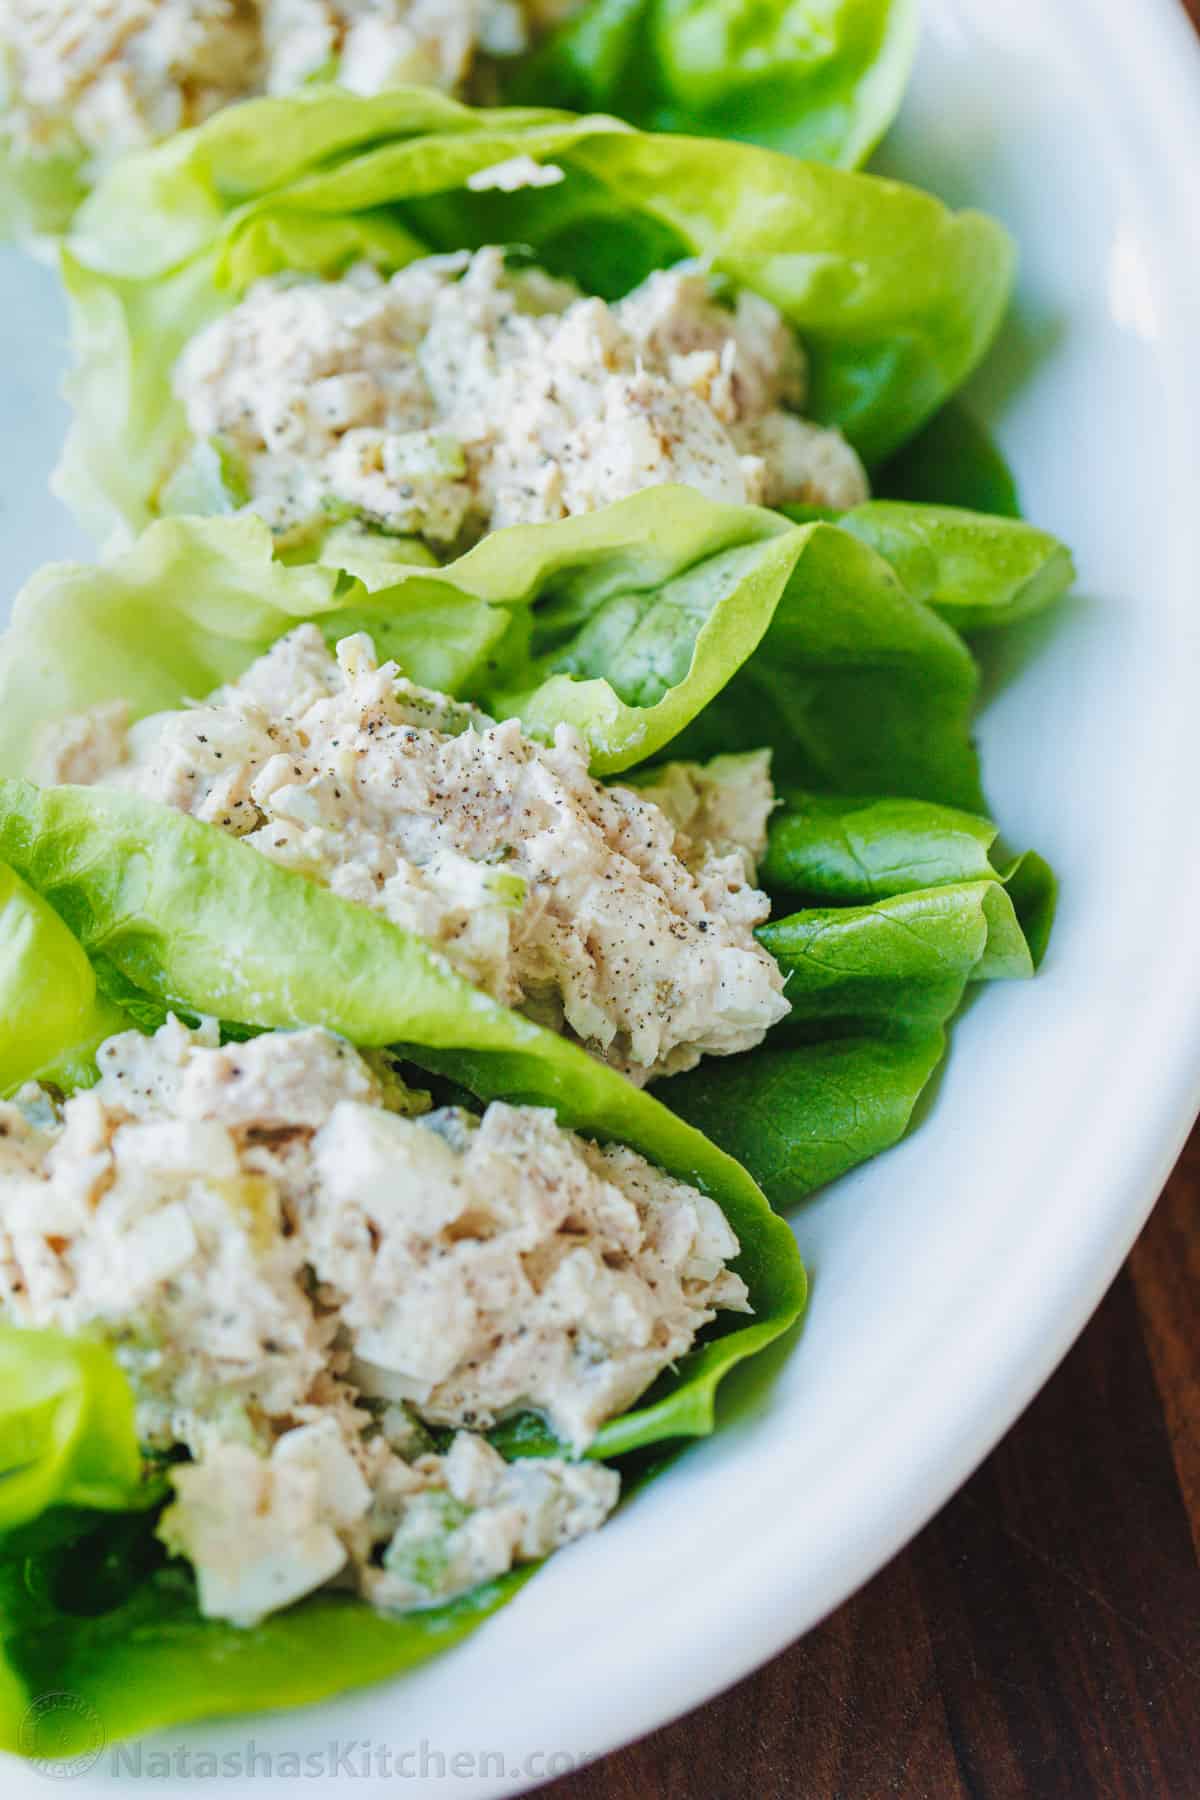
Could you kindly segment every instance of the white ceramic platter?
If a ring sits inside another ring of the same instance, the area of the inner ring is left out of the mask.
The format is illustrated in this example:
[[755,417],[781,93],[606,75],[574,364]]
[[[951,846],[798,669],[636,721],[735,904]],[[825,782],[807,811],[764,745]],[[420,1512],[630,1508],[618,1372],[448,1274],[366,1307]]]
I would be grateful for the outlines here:
[[[283,1752],[314,1755],[302,1792],[367,1800],[386,1794],[502,1795],[638,1735],[708,1698],[808,1628],[883,1564],[968,1475],[1049,1375],[1099,1300],[1158,1193],[1200,1100],[1200,325],[1200,59],[1176,0],[930,0],[918,76],[886,167],[1004,218],[1022,243],[1023,269],[1014,321],[975,389],[1018,469],[1028,512],[1078,551],[1079,597],[1008,644],[995,667],[982,736],[992,805],[1012,842],[1037,844],[1059,867],[1064,895],[1053,950],[1037,984],[989,989],[959,1024],[948,1072],[917,1136],[809,1205],[795,1223],[815,1284],[803,1339],[712,1442],[693,1450],[592,1540],[564,1554],[471,1642],[414,1676],[302,1712],[168,1733],[148,1747],[230,1756],[222,1797],[292,1790]],[[62,316],[49,274],[8,255],[0,266],[3,330],[0,490],[6,586],[41,561],[84,548],[43,490],[65,416],[53,395],[62,359]],[[71,1785],[73,1800],[141,1791],[147,1782],[102,1762]],[[45,1800],[43,1777],[10,1765],[2,1779],[8,1800]],[[386,1746],[405,1779],[361,1772],[370,1747]],[[184,1765],[156,1794],[195,1792]]]

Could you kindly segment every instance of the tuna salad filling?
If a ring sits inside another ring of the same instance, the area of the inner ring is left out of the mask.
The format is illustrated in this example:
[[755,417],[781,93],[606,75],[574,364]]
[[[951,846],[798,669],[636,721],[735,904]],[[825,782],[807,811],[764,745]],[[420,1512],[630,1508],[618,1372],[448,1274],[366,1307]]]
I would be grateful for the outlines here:
[[602,1466],[548,1455],[508,1464],[480,1433],[516,1412],[535,1411],[577,1454],[686,1350],[719,1310],[749,1311],[745,1284],[728,1266],[739,1244],[715,1202],[621,1146],[600,1147],[559,1126],[550,1110],[492,1103],[479,1118],[407,1090],[383,1058],[367,1059],[325,1030],[275,1032],[222,1048],[214,1024],[192,1030],[172,1018],[151,1038],[131,1030],[100,1047],[98,1085],[63,1101],[33,1085],[0,1107],[0,1315],[12,1324],[97,1335],[112,1346],[134,1389],[139,1436],[149,1452],[189,1456],[166,1468],[175,1494],[158,1527],[167,1544],[195,1564],[202,1610],[245,1625],[331,1581],[389,1609],[429,1606],[598,1527],[617,1500],[618,1476]]
[[351,515],[386,533],[418,535],[440,550],[465,547],[495,528],[585,513],[655,485],[681,482],[720,502],[850,507],[870,497],[863,465],[840,433],[805,421],[806,364],[791,328],[772,304],[744,289],[725,305],[707,274],[694,264],[659,272],[612,306],[538,270],[508,268],[501,248],[414,261],[388,279],[361,263],[339,280],[271,276],[254,285],[243,301],[192,339],[175,368],[175,388],[197,446],[217,449],[228,473],[229,500],[254,508],[284,537]]
[[590,776],[585,746],[573,730],[560,724],[550,746],[524,736],[516,719],[497,724],[473,707],[412,685],[360,635],[342,640],[332,654],[317,628],[306,623],[282,638],[240,678],[204,703],[128,725],[124,707],[110,705],[52,728],[41,745],[39,776],[45,781],[121,785],[237,835],[273,860],[376,910],[430,942],[469,981],[552,1029],[564,1031],[638,1082],[690,1068],[704,1056],[752,1049],[789,1010],[780,967],[753,935],[769,914],[769,900],[754,884],[774,799],[766,751],[657,770],[649,787],[604,786]]
[[315,80],[335,79],[353,91],[369,95],[403,82],[460,91],[494,59],[514,56],[526,50],[538,32],[575,10],[571,0],[8,0],[0,13],[0,41],[9,93],[5,127],[21,148],[39,155],[76,150],[104,158],[146,146],[200,122],[224,105],[256,94],[288,94]]

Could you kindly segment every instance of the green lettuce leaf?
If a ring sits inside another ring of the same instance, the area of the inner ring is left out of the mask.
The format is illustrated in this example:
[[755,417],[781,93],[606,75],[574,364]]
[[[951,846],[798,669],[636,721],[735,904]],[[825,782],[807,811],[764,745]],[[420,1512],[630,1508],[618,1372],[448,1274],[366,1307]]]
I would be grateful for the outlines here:
[[1057,539],[1019,520],[949,507],[875,500],[839,516],[837,523],[883,556],[898,573],[908,592],[934,609],[961,632],[973,632],[1007,625],[1047,608],[1070,588],[1076,575],[1071,555]]
[[897,1018],[944,1021],[957,1008],[968,980],[1030,977],[1033,972],[1032,957],[1009,896],[997,881],[985,881],[914,890],[862,906],[806,909],[761,927],[759,937],[789,976],[785,990],[793,1010],[773,1041],[869,1020],[888,1025]]
[[592,0],[526,57],[500,72],[506,98],[615,113],[644,129],[692,132],[747,140],[809,159],[851,168],[865,160],[891,122],[907,82],[917,37],[918,9],[913,0],[721,0]]
[[898,1142],[909,1129],[917,1102],[945,1056],[948,1038],[944,1027],[927,1022],[881,1034],[873,1029],[820,1039],[791,1049],[765,1048],[748,1057],[709,1062],[664,1084],[664,1099],[684,1118],[704,1121],[704,1128],[732,1154],[741,1154],[781,1207],[788,1208]]
[[1054,912],[1055,884],[1048,866],[1036,855],[995,861],[996,827],[989,821],[953,809],[901,800],[857,800],[793,793],[775,817],[761,876],[780,910],[800,902],[800,910],[773,919],[758,935],[788,972],[786,993],[794,1009],[762,1049],[733,1059],[712,1059],[658,1089],[675,1111],[696,1122],[751,1170],[778,1206],[788,1206],[896,1142],[907,1130],[919,1098],[945,1053],[948,1024],[971,982],[1032,976],[1046,948]]
[[875,490],[878,495],[899,500],[950,505],[1009,518],[1020,518],[1022,510],[1014,475],[993,437],[959,397],[944,405],[931,420],[876,472]]
[[61,1523],[50,1514],[44,1542],[30,1542],[27,1534],[0,1541],[0,1749],[29,1752],[25,1722],[30,1702],[47,1693],[67,1691],[95,1711],[56,1715],[54,1755],[66,1757],[89,1748],[97,1715],[109,1741],[203,1718],[302,1705],[409,1670],[459,1643],[509,1600],[537,1569],[526,1565],[437,1608],[392,1618],[349,1594],[320,1593],[245,1630],[198,1614],[192,1577],[183,1563],[167,1561],[146,1514],[116,1518],[76,1513]]
[[41,1079],[70,1089],[94,1077],[93,1054],[103,1039],[124,1027],[126,1021],[120,1009],[98,992],[95,973],[84,952],[52,908],[0,862],[0,1098],[29,1080]]
[[0,115],[0,242],[12,240],[25,243],[58,235],[67,229],[71,218],[87,191],[82,158],[71,153],[35,158],[20,154],[2,135],[3,121]]
[[303,618],[319,624],[330,640],[361,627],[417,681],[475,700],[545,736],[563,719],[581,730],[596,774],[616,774],[665,752],[693,755],[770,746],[779,779],[854,792],[903,793],[973,807],[981,805],[977,760],[969,735],[978,671],[960,637],[906,590],[889,564],[849,533],[821,523],[798,527],[760,509],[718,507],[686,488],[647,491],[603,511],[552,525],[498,531],[444,571],[350,559],[374,586],[315,564],[295,569],[273,563],[269,534],[255,518],[161,521],[129,552],[97,567],[52,564],[19,595],[0,653],[0,773],[27,774],[38,733],[47,723],[102,701],[127,700],[135,717],[181,704],[240,674],[279,635]]
[[100,1344],[68,1339],[54,1332],[18,1329],[0,1324],[0,1540],[54,1507],[122,1512],[149,1503],[162,1491],[146,1480],[134,1425],[133,1401],[126,1379],[110,1352]]
[[785,793],[771,823],[767,851],[758,871],[762,883],[779,902],[854,905],[892,897],[921,889],[982,882],[1001,882],[1007,887],[1035,968],[1045,953],[1053,918],[1055,890],[1052,873],[1042,859],[1030,853],[1014,859],[995,858],[999,830],[992,821],[947,807],[901,799],[862,799],[795,792]]
[[[796,568],[755,654],[742,662],[732,677],[671,744],[671,755],[702,759],[721,753],[771,747],[776,781],[852,793],[901,794],[976,809],[983,806],[978,764],[970,734],[979,672],[962,639],[929,608],[912,599],[890,566],[851,534],[825,524],[802,526]],[[663,654],[671,621],[662,620]]]
[[[933,198],[899,184],[807,163],[747,145],[637,132],[609,119],[523,109],[473,110],[422,90],[403,90],[370,101],[320,89],[290,99],[252,102],[114,168],[79,212],[62,266],[72,304],[77,369],[68,386],[77,413],[57,479],[60,492],[105,542],[137,531],[152,515],[189,442],[168,374],[184,343],[259,277],[286,269],[332,274],[364,254],[392,269],[421,254],[494,242],[527,245],[547,266],[610,298],[658,267],[691,254],[774,302],[802,335],[812,367],[811,415],[842,427],[869,461],[884,457],[911,436],[977,364],[1003,316],[1012,274],[1012,246],[1000,226],[976,213],[953,214]],[[558,165],[565,177],[553,187],[481,194],[466,187],[470,175],[520,154]]]
[[956,507],[889,500],[873,500],[841,514],[817,514],[801,508],[783,509],[801,521],[821,516],[870,546],[891,565],[912,597],[925,603],[959,631],[969,633],[1002,627],[1046,609],[1070,589],[1076,574],[1070,553],[1058,539],[1020,520]]

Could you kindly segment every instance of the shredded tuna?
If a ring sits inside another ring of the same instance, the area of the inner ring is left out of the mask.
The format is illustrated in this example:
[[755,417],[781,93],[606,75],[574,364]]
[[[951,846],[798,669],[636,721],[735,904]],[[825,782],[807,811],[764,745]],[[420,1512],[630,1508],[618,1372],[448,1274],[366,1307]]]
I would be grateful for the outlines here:
[[355,92],[369,95],[403,82],[457,91],[486,76],[486,62],[523,53],[538,32],[575,8],[538,0],[7,0],[0,12],[0,41],[12,94],[4,125],[21,149],[44,154],[79,149],[103,159],[153,143],[184,127],[195,126],[227,103],[260,94],[287,94],[317,79],[333,79]]
[[[164,1519],[166,1539],[196,1562],[205,1610],[244,1624],[337,1577],[383,1606],[429,1605],[597,1526],[617,1498],[616,1476],[553,1456],[511,1468],[475,1434],[516,1413],[534,1411],[578,1453],[689,1348],[719,1310],[748,1311],[745,1284],[728,1266],[739,1244],[714,1202],[625,1147],[600,1147],[559,1126],[549,1110],[493,1104],[478,1118],[457,1109],[428,1110],[428,1101],[326,1031],[277,1032],[221,1048],[212,1025],[191,1031],[173,1019],[151,1038],[129,1031],[100,1047],[98,1086],[55,1105],[37,1088],[0,1107],[0,1316],[15,1324],[99,1334],[113,1346],[133,1385],[140,1438],[152,1449],[185,1446],[194,1460],[173,1472],[177,1498]],[[447,1453],[438,1452],[424,1424],[459,1431]]]
[[709,770],[659,771],[652,790],[602,785],[590,777],[583,743],[563,726],[549,747],[526,738],[515,719],[496,725],[478,711],[408,683],[392,664],[377,665],[368,639],[346,639],[332,656],[315,626],[294,630],[234,683],[200,706],[146,720],[122,740],[113,708],[100,710],[93,744],[82,721],[73,719],[43,739],[39,773],[46,780],[91,778],[128,787],[239,836],[268,857],[376,910],[428,940],[470,981],[554,1029],[564,1030],[639,1082],[693,1066],[703,1056],[752,1049],[788,1010],[780,969],[753,935],[770,910],[753,877],[773,799],[766,755],[720,759]]
[[862,465],[840,434],[801,419],[806,381],[803,353],[780,313],[762,298],[743,290],[731,308],[720,303],[705,272],[689,264],[657,274],[612,307],[536,270],[508,270],[500,248],[416,261],[386,280],[364,263],[339,280],[268,278],[190,343],[176,368],[176,388],[196,440],[218,439],[243,463],[251,505],[281,534],[303,532],[341,508],[388,532],[420,535],[439,547],[460,546],[506,524],[554,521],[665,483],[685,483],[717,501],[850,507],[869,496]]

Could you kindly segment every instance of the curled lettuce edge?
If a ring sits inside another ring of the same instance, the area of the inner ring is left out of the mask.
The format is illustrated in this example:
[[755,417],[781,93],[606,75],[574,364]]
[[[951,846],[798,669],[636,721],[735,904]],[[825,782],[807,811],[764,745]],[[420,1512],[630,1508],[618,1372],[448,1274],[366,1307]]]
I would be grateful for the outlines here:
[[591,0],[525,57],[498,70],[505,97],[565,106],[577,111],[612,111],[643,129],[682,130],[755,142],[796,156],[849,168],[863,163],[891,123],[907,85],[918,37],[918,0],[827,0],[800,19],[791,0],[770,0],[751,8],[735,0]]
[[775,899],[775,917],[759,934],[787,971],[792,1014],[757,1053],[707,1063],[664,1084],[664,1099],[748,1166],[778,1207],[787,1208],[899,1141],[944,1057],[950,1024],[972,982],[1031,977],[1045,954],[1054,915],[1057,885],[1047,864],[1033,853],[1011,858],[996,850],[997,829],[990,821],[955,809],[904,799],[872,799],[791,793],[775,816],[760,877]]
[[886,558],[912,596],[926,604],[962,633],[973,633],[1010,625],[1047,609],[1071,587],[1075,577],[1073,558],[1061,541],[1019,519],[989,515],[960,508],[877,499],[838,516],[837,524]]
[[767,849],[758,874],[779,908],[782,901],[853,906],[950,885],[994,882],[1005,888],[1027,945],[1029,961],[1036,970],[1045,954],[1053,921],[1056,887],[1050,867],[1034,852],[1008,857],[999,845],[998,827],[989,819],[957,809],[904,798],[857,797],[784,791],[770,825]]
[[114,1512],[138,1508],[157,1498],[162,1489],[147,1480],[134,1426],[134,1400],[123,1372],[104,1345],[51,1332],[0,1326],[0,1539],[55,1506]]
[[97,1046],[127,1023],[120,1009],[99,991],[91,963],[52,908],[5,866],[0,864],[0,1031],[0,1097],[29,1080],[42,1080],[69,1089],[87,1082]]
[[[616,119],[525,108],[474,110],[423,90],[403,89],[370,101],[316,88],[286,100],[248,101],[153,150],[126,158],[110,171],[76,216],[60,262],[71,306],[76,368],[66,387],[76,412],[57,476],[57,490],[105,545],[126,541],[151,519],[188,440],[169,374],[183,345],[259,277],[287,270],[334,274],[364,255],[391,269],[419,255],[497,241],[525,244],[552,268],[611,298],[664,264],[692,255],[777,305],[803,338],[811,367],[810,415],[841,427],[870,462],[901,446],[961,384],[987,350],[1006,307],[1015,257],[1002,227],[975,212],[954,213],[918,190],[742,144],[633,130]],[[518,155],[557,166],[565,177],[552,187],[478,195],[466,186],[473,175]]]

